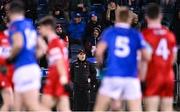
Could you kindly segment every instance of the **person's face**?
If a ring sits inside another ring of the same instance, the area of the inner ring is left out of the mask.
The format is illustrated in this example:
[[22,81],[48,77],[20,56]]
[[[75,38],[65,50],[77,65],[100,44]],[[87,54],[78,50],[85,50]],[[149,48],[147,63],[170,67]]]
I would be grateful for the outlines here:
[[57,27],[56,30],[56,31],[58,34],[62,33],[62,28],[61,27]]
[[60,13],[60,11],[58,9],[56,12],[55,10],[55,15],[59,15]]
[[75,17],[74,19],[75,23],[80,23],[81,21],[81,17]]
[[99,37],[99,32],[96,30],[95,29],[93,33],[94,37],[98,38],[96,37]]
[[43,25],[42,25],[40,26],[39,27],[39,33],[44,37],[48,36],[47,35],[47,33],[48,27]]
[[91,19],[92,21],[96,22],[97,20],[97,16],[92,16]]
[[115,10],[116,6],[115,2],[111,2],[110,5],[113,10],[114,8]]
[[78,58],[80,61],[84,61],[86,58],[86,54],[84,53],[80,53],[78,54]]

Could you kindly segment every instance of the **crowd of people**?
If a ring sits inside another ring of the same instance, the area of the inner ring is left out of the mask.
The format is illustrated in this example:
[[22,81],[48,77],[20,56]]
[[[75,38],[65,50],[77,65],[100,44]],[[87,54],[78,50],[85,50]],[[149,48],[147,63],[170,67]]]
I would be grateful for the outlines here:
[[[158,110],[165,111],[172,111],[174,84],[173,64],[177,53],[177,48],[180,42],[180,35],[178,30],[180,25],[180,4],[178,0],[48,0],[31,1],[13,0],[0,0],[0,27],[1,31],[0,36],[0,84],[2,91],[3,104],[0,110],[14,110],[18,111],[25,110],[31,110],[36,111],[38,110],[51,111],[54,106],[59,111],[68,111],[72,110],[79,111],[86,111],[93,110],[97,111],[114,110],[122,110],[122,104],[127,104],[126,110],[139,111],[143,111],[142,103],[145,111],[154,111]],[[45,81],[41,84],[42,74],[40,67],[47,68],[47,73]],[[102,78],[100,88],[98,77]],[[90,105],[92,98],[95,104]],[[42,95],[39,95],[40,87]],[[97,92],[97,98],[95,97]]]
[[[24,1],[26,6],[26,17],[32,18],[34,20],[34,24],[38,27],[37,22],[40,18],[48,14],[52,15],[56,18],[57,22],[57,30],[60,28],[58,34],[61,38],[66,39],[69,46],[69,55],[73,62],[76,58],[76,54],[77,56],[78,49],[85,49],[88,58],[92,58],[94,54],[90,51],[92,50],[93,52],[95,41],[100,39],[98,35],[94,40],[90,37],[94,37],[98,32],[99,36],[105,28],[113,25],[115,20],[115,11],[118,6],[124,5],[129,7],[132,12],[133,18],[132,27],[137,28],[135,29],[141,30],[146,27],[146,22],[144,17],[144,13],[145,7],[148,3],[154,2],[162,6],[164,16],[163,19],[162,24],[170,28],[175,34],[178,40],[179,36],[179,32],[177,31],[179,24],[179,10],[180,4],[178,0],[48,0],[50,1],[44,0],[35,0],[31,1]],[[4,28],[7,21],[6,8],[5,4],[12,0],[1,0],[0,4],[1,6],[0,14],[2,15],[0,19],[1,23],[0,28]]]

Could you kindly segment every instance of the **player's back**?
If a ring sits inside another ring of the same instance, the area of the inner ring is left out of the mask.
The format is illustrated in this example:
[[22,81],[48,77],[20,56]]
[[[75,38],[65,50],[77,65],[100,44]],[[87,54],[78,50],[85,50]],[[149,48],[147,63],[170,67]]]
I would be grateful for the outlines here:
[[12,36],[16,33],[18,32],[22,34],[23,42],[23,46],[22,48],[16,57],[15,66],[16,68],[20,67],[24,65],[32,64],[36,63],[36,57],[35,53],[37,41],[37,33],[35,29],[31,20],[27,19],[22,19],[24,20],[18,20],[11,23],[10,26],[9,30],[10,34],[10,41],[12,45],[13,43],[12,38],[13,38]]
[[137,51],[142,48],[144,47],[145,43],[142,38],[140,33],[137,31],[129,27],[114,26],[106,30],[105,31],[102,36],[102,41],[104,41],[107,45],[107,55],[108,53],[107,60],[107,70],[105,74],[107,76],[111,76],[130,77],[137,77],[137,59],[136,61],[137,55]]
[[162,28],[148,28],[144,30],[143,29],[143,34],[145,38],[145,40],[149,43],[152,48],[153,52],[152,56],[152,60],[149,63],[148,72],[158,73],[161,72],[167,73],[172,70],[173,60],[174,54],[174,50],[176,50],[176,43],[174,35],[168,29],[164,27],[160,27]]

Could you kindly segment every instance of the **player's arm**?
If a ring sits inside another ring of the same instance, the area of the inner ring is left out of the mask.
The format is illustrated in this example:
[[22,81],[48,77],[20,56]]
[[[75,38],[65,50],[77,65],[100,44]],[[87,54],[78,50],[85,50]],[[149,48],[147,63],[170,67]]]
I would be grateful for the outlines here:
[[170,37],[171,36],[173,40],[172,42],[173,48],[173,52],[172,50],[173,54],[173,58],[172,63],[173,65],[177,60],[177,56],[178,48],[176,42],[176,38],[174,34],[172,33],[170,33]]
[[97,46],[96,53],[96,57],[98,64],[102,65],[103,63],[103,62],[105,51],[107,47],[107,46],[106,42],[102,41],[101,40]]
[[179,48],[175,47],[173,49],[173,57],[172,64],[174,64],[177,60],[177,53],[178,49]]
[[145,61],[147,62],[150,61],[152,56],[152,52],[150,51],[146,48],[144,49],[142,49],[141,52],[142,59],[140,60]]
[[141,60],[143,61],[147,61],[147,62],[151,60],[153,50],[150,44],[144,39],[145,37],[144,38],[142,34],[139,34],[140,43],[139,44],[139,49],[141,56]]
[[37,41],[37,45],[36,56],[37,58],[41,58],[42,56],[46,54],[47,49],[47,45],[45,41],[40,37],[38,37]]
[[145,79],[148,66],[148,62],[151,60],[152,54],[152,50],[150,46],[146,45],[146,47],[140,50],[140,54],[138,54],[142,57],[141,58],[139,61],[139,76],[140,80],[144,81]]
[[144,40],[145,36],[144,38],[140,33],[139,38],[140,36],[139,40],[140,38],[140,44],[138,45],[140,45],[139,49],[140,47],[138,54],[139,52],[138,56],[139,54],[139,61],[138,65],[139,69],[139,77],[141,81],[144,81],[145,79],[148,66],[148,62],[151,60],[152,56],[152,51],[153,51],[151,47],[148,42]]
[[68,83],[68,72],[66,66],[65,57],[66,59],[65,55],[65,51],[67,51],[67,49],[65,48],[61,49],[58,45],[58,47],[54,48],[54,57],[52,57],[56,59],[55,63],[56,61],[56,66],[60,79],[60,83],[63,85],[67,85]]
[[64,85],[68,84],[68,73],[66,69],[64,59],[62,58],[60,59],[58,59],[56,63],[56,68],[57,66],[58,73],[60,76],[60,82],[63,86]]
[[138,72],[140,80],[143,81],[145,80],[148,66],[148,62],[146,61],[140,60],[138,63]]
[[23,37],[22,33],[18,32],[17,32],[12,35],[12,39],[13,43],[10,55],[8,59],[11,60],[13,60],[15,58],[22,48],[24,43],[23,42]]

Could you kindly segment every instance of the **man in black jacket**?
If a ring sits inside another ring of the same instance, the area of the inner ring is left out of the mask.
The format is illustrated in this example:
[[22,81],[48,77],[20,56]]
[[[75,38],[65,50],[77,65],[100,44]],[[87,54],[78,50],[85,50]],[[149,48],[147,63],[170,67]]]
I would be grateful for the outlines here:
[[74,110],[77,111],[85,111],[89,110],[90,92],[90,88],[94,86],[96,82],[96,71],[95,66],[86,60],[86,55],[84,51],[83,50],[79,50],[76,61],[72,63],[71,68],[71,74],[72,80],[74,84]]

